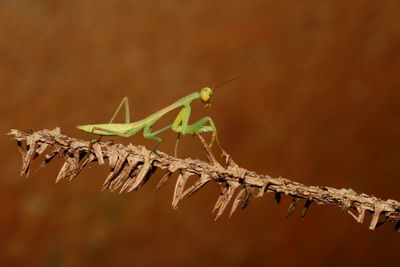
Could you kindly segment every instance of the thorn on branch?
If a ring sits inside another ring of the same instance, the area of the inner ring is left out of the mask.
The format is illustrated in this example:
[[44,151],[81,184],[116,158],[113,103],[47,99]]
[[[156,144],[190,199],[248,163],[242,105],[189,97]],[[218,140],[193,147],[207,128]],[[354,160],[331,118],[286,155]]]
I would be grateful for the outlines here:
[[245,197],[243,199],[241,208],[244,209],[248,207],[253,194],[254,189],[255,188],[248,185],[246,185],[245,188],[246,189],[245,192]]
[[289,207],[287,212],[286,217],[287,218],[292,215],[292,214],[295,209],[297,202],[300,199],[296,197],[293,197],[292,201]]
[[172,174],[172,172],[168,170],[160,180],[156,186],[156,187],[153,192],[153,193],[157,192],[160,187],[165,183]]
[[312,203],[312,200],[308,199],[307,199],[302,211],[302,213],[300,218],[303,222],[305,216],[306,216],[307,213],[309,208]]
[[274,197],[275,201],[276,204],[280,204],[281,200],[281,192],[277,192],[276,190],[275,195]]

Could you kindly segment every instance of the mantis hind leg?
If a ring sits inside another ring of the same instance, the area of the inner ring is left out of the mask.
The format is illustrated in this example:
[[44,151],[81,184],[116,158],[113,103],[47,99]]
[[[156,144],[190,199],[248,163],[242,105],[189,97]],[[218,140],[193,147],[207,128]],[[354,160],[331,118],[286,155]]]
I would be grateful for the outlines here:
[[[94,134],[94,130],[98,130],[111,134],[118,136],[127,137],[131,136],[128,134],[130,133],[123,133],[114,131],[107,129],[106,129],[99,127],[93,127],[91,132],[91,136],[95,135]],[[91,151],[92,151],[93,143],[92,138],[90,138],[88,151],[85,157],[90,155]],[[103,136],[104,135],[100,135],[100,136],[97,140],[97,142],[101,142],[100,141]]]
[[[86,153],[80,161],[81,162],[78,169],[84,168],[82,167],[87,163],[85,163],[89,158],[92,151],[93,146],[93,142],[92,138],[94,135],[93,131],[95,130],[93,128],[90,134],[90,139],[88,147],[88,151]],[[100,136],[97,140],[98,143],[100,141],[102,136]]]
[[[116,110],[109,122],[109,124],[113,123],[114,120],[117,115],[123,106],[124,106],[125,110],[125,123],[130,123],[130,114],[128,97],[124,97],[119,105]],[[91,140],[90,139],[88,155],[89,154],[91,153],[93,141]],[[104,135],[100,135],[96,142],[100,142],[103,136]],[[99,129],[97,130],[103,130],[104,132],[104,129],[97,128]],[[94,127],[91,134],[93,135],[93,133]],[[117,135],[124,136],[120,134],[119,134],[115,134]]]
[[[114,120],[117,115],[121,109],[124,104],[125,112],[125,123],[130,123],[130,115],[128,98],[124,97],[119,105],[116,110],[109,122],[109,124],[113,123]],[[119,133],[120,132],[115,132],[97,127],[93,127],[91,132],[91,136],[88,147],[88,150],[86,154],[82,159],[82,162],[88,158],[92,152],[93,144],[92,136],[94,135],[94,131],[95,129],[121,136],[127,137],[127,135]],[[100,142],[101,138],[102,140],[103,135],[100,135],[96,142]]]
[[113,123],[114,120],[117,115],[121,109],[124,104],[125,112],[125,123],[130,123],[130,113],[129,106],[128,97],[124,97],[119,105],[116,110],[109,122],[109,124]]

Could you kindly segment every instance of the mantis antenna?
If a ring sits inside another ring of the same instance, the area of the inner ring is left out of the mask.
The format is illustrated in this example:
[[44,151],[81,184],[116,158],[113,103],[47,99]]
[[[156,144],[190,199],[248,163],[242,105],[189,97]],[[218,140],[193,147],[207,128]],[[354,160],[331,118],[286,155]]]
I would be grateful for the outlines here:
[[244,75],[240,75],[242,76],[239,76],[229,79],[217,84],[218,85],[213,86],[212,89],[213,90],[218,87],[220,87],[235,80],[236,80],[240,79],[246,76]]

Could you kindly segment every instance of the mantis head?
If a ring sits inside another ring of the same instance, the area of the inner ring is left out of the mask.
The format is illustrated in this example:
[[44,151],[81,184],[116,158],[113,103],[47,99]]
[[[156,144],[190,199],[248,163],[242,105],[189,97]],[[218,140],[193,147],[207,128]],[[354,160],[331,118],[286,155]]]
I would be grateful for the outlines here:
[[209,103],[212,95],[213,93],[212,89],[208,87],[204,87],[206,88],[202,88],[200,92],[200,98],[204,106],[204,107],[208,107],[212,104]]

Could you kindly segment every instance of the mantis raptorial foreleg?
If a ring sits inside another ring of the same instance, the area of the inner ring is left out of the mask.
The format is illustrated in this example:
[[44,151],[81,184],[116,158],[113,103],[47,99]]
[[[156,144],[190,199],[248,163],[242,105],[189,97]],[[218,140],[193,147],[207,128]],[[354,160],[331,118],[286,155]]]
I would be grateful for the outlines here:
[[[209,159],[212,164],[215,165],[215,159],[212,155],[212,153],[210,156],[211,151],[211,147],[214,141],[215,140],[218,146],[222,152],[222,156],[225,157],[225,164],[228,165],[233,166],[237,166],[235,162],[231,159],[230,155],[223,149],[220,143],[216,134],[216,128],[211,118],[207,117],[204,117],[204,118],[191,125],[190,124],[187,128],[187,133],[190,134],[197,134],[202,142],[206,150],[206,151],[209,155]],[[201,137],[200,133],[210,132],[211,131],[212,133],[212,139],[209,145],[200,138]],[[211,125],[205,125],[208,121]]]
[[[181,134],[185,135],[190,134],[200,133],[212,131],[212,138],[210,143],[210,147],[211,147],[216,137],[216,128],[211,118],[209,117],[205,117],[194,123],[190,125],[188,123],[190,117],[191,109],[190,104],[186,104],[180,111],[174,121],[171,127],[173,131],[178,132],[178,135],[175,146],[175,157],[177,154],[177,148]],[[211,125],[204,125],[208,122]]]
[[[218,145],[222,152],[222,156],[226,157],[225,158],[226,165],[235,165],[229,154],[223,149],[217,137],[217,131],[215,125],[213,121],[210,117],[205,117],[194,123],[185,127],[183,126],[186,118],[188,118],[187,114],[190,113],[190,105],[189,108],[183,108],[178,115],[173,123],[172,127],[174,131],[178,132],[178,135],[175,146],[175,157],[177,154],[177,148],[179,140],[181,134],[197,134],[200,139],[199,133],[212,132],[212,138],[210,144],[206,146],[206,143],[201,140],[203,145],[205,146],[206,150],[209,155],[210,162],[215,165],[215,158],[210,155],[211,151],[211,147],[214,141],[216,141]],[[207,122],[210,125],[206,125]],[[183,125],[178,125],[181,123]]]
[[[188,122],[190,115],[191,110],[190,105],[185,105],[185,107],[181,109],[174,122],[172,125],[173,130],[179,133],[176,141],[175,148],[175,157],[177,154],[177,148],[179,140],[181,134],[197,134],[207,132],[212,132],[212,136],[211,141],[208,148],[207,146],[205,151],[209,152],[212,145],[215,140],[222,152],[222,156],[224,156],[226,164],[233,165],[237,164],[232,160],[230,156],[222,147],[217,137],[217,131],[215,125],[213,121],[210,117],[205,117],[190,125],[188,125]],[[205,125],[208,121],[209,125]],[[206,143],[202,142],[203,146]],[[179,126],[177,125],[182,124]]]

